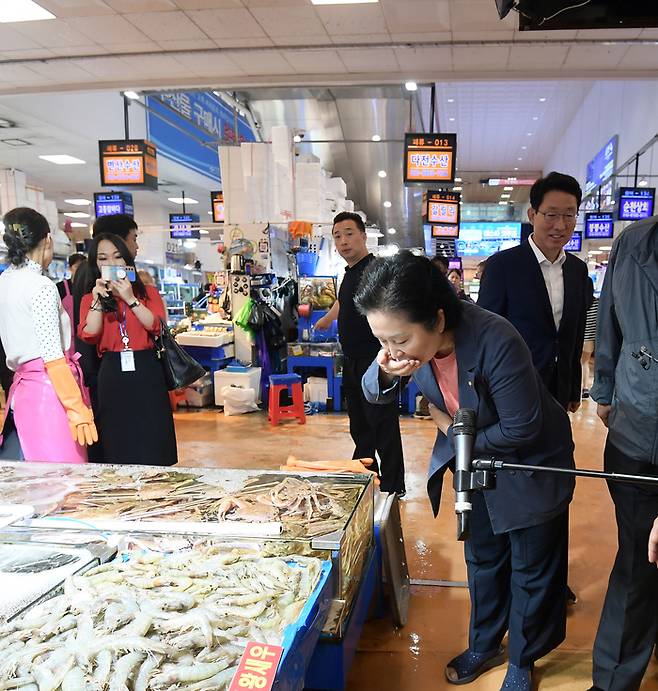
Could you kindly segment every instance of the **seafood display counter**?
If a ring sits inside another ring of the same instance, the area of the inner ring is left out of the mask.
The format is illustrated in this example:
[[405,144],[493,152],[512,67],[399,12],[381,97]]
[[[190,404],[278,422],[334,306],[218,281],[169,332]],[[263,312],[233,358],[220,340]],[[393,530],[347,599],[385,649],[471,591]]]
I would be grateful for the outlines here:
[[[368,475],[321,475],[192,468],[167,469],[139,466],[113,466],[0,463],[0,495],[5,503],[32,506],[32,517],[17,520],[0,533],[0,540],[34,545],[57,541],[69,545],[113,544],[122,557],[66,578],[63,595],[46,601],[21,616],[36,617],[27,629],[45,617],[58,633],[36,645],[52,646],[93,634],[94,663],[79,658],[66,674],[97,675],[103,676],[108,654],[97,647],[108,643],[117,622],[99,612],[111,610],[122,623],[122,640],[130,639],[135,645],[110,648],[112,669],[127,670],[128,688],[167,688],[177,683],[197,684],[194,688],[224,688],[235,673],[239,652],[249,640],[284,647],[274,687],[284,691],[303,688],[306,672],[322,629],[323,644],[339,645],[362,597],[373,553],[373,483]],[[62,631],[52,623],[57,613],[77,625]],[[0,631],[0,648],[13,637],[24,644],[17,629],[10,633]],[[115,600],[124,587],[127,601],[141,603],[137,610]],[[202,679],[182,670],[190,665],[210,674]],[[70,608],[88,600],[94,605],[88,612]],[[161,660],[159,667],[144,666],[154,658]],[[0,665],[0,686],[8,670]],[[239,578],[224,574],[225,570],[242,574]]]

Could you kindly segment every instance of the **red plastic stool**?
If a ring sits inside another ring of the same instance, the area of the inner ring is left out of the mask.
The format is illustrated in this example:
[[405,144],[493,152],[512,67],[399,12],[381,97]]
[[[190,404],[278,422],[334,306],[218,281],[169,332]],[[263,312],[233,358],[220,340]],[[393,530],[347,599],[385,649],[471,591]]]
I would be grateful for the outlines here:
[[[270,375],[269,380],[270,384],[269,389],[269,418],[271,425],[276,426],[282,419],[297,419],[300,424],[305,424],[306,418],[304,410],[301,376],[296,374],[285,374],[281,375]],[[287,389],[292,397],[293,404],[289,406],[281,406],[280,399],[281,391]]]

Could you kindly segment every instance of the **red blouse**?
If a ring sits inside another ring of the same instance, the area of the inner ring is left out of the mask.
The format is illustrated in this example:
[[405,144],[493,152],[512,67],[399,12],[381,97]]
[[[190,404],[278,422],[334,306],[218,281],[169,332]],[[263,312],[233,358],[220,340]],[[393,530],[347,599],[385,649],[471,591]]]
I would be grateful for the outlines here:
[[116,312],[103,313],[103,326],[102,331],[95,335],[88,334],[84,330],[93,298],[92,292],[83,296],[80,307],[80,320],[78,328],[78,336],[84,341],[92,345],[96,345],[100,356],[107,351],[119,352],[124,349],[119,327],[119,321],[124,319],[125,312],[126,331],[130,340],[129,346],[130,350],[143,350],[155,348],[150,334],[157,335],[160,330],[159,316],[166,322],[166,313],[162,298],[154,286],[146,285],[147,295],[145,299],[136,298],[155,315],[153,326],[149,330],[145,329],[132,310],[118,296],[119,317]]

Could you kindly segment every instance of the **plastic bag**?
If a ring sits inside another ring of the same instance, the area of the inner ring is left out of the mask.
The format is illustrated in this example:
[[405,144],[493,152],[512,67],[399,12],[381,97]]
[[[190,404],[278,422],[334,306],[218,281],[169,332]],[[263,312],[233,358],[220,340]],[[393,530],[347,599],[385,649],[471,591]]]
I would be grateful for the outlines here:
[[256,402],[256,391],[252,388],[241,388],[229,386],[224,386],[221,390],[221,394],[224,399],[224,416],[233,416],[260,410]]
[[238,313],[238,314],[234,316],[234,322],[240,327],[251,334],[251,329],[248,322],[252,309],[254,305],[254,301],[250,297],[245,303]]

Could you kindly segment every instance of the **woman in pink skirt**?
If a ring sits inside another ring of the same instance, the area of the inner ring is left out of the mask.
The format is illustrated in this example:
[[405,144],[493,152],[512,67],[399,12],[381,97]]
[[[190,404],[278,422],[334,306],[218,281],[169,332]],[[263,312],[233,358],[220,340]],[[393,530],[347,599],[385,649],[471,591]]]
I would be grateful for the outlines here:
[[75,360],[67,355],[71,342],[71,322],[62,306],[56,286],[44,273],[53,259],[53,243],[48,223],[44,216],[30,208],[18,207],[4,215],[5,233],[3,238],[8,250],[9,267],[0,276],[0,337],[5,349],[8,367],[15,372],[7,403],[6,414],[12,414],[24,459],[30,461],[82,463],[87,460],[85,447],[98,439],[92,412],[87,401],[83,400],[80,371]]

